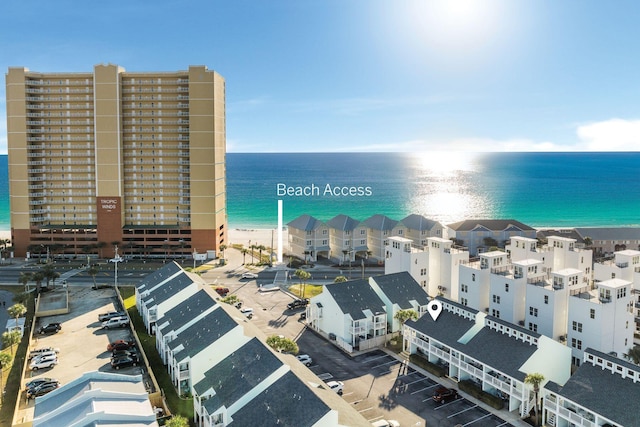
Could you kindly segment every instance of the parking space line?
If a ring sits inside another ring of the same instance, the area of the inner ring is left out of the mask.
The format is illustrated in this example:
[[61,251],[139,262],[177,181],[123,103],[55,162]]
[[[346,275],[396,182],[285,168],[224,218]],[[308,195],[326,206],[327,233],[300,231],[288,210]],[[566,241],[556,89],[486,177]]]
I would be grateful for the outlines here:
[[370,408],[366,408],[362,410],[357,411],[361,413],[372,409],[374,408],[372,407],[368,407]]
[[383,355],[376,357],[375,357],[368,359],[362,361],[362,363],[367,363],[371,361],[377,360],[383,358],[387,358],[391,357],[391,356],[384,354]]
[[436,385],[433,385],[423,388],[411,393],[412,395],[418,393],[432,388],[437,386],[439,384],[434,384]]
[[463,425],[463,427],[467,426],[485,418],[486,418],[492,415],[491,413],[487,413],[487,414],[481,417],[467,423]]
[[504,423],[500,424],[497,426],[495,427],[500,427],[508,424],[508,423],[506,420]]
[[421,382],[429,379],[425,378],[421,378],[421,379],[410,382],[406,384],[407,386],[412,384]]
[[393,360],[393,361],[385,363],[372,367],[372,369],[383,367],[387,365],[390,365],[396,363],[400,364],[401,363],[396,360]]
[[455,413],[448,416],[447,418],[451,418],[456,416],[467,411],[475,408],[479,406],[477,405],[473,405],[475,406],[470,407]]
[[434,412],[436,410],[440,410],[442,408],[454,403],[458,402],[459,399],[454,399],[456,400],[451,400],[450,402],[442,404],[436,408],[434,408]]

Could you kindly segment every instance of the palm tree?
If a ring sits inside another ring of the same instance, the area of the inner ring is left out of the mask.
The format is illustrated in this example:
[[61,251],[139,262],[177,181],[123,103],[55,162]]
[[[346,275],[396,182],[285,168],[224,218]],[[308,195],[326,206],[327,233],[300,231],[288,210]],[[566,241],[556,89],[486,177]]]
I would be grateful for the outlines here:
[[19,277],[18,282],[24,285],[25,289],[25,292],[27,292],[27,286],[28,282],[32,280],[32,274],[29,272],[22,272]]
[[48,264],[40,271],[42,271],[44,278],[46,281],[46,287],[49,288],[49,282],[52,281],[55,289],[55,281],[59,276],[60,278],[60,273],[56,272],[52,264]]
[[27,309],[25,305],[18,303],[9,307],[7,310],[10,316],[16,319],[15,321],[15,325],[17,328],[18,324],[18,318],[24,315],[27,311]]
[[259,251],[259,264],[263,263],[262,262],[262,251],[266,249],[267,248],[263,245],[258,245],[257,248]]
[[311,274],[305,270],[299,269],[295,271],[294,275],[299,278],[301,287],[301,293],[300,298],[303,298],[305,294],[306,289],[304,289],[305,284],[306,286],[306,281],[311,278]]
[[22,335],[19,330],[15,330],[10,332],[4,332],[2,335],[2,342],[4,348],[11,347],[11,352],[13,356],[15,354],[13,349],[14,345],[19,343],[21,339]]
[[251,252],[252,262],[250,263],[254,264],[254,251],[257,247],[258,246],[254,244],[250,246]]
[[347,280],[347,278],[345,276],[341,275],[337,276],[336,276],[334,280],[334,283],[339,283],[346,282]]
[[243,255],[243,266],[245,263],[246,259],[246,255],[248,251],[248,249],[244,248],[242,248],[241,252]]
[[228,247],[224,244],[223,244],[219,247],[221,254],[221,256],[224,260],[224,253],[227,248]]
[[41,284],[45,277],[42,271],[38,271],[34,273],[33,274],[31,278],[36,284],[36,294],[40,295],[41,289]]
[[276,351],[283,352],[296,355],[299,351],[298,345],[291,339],[276,335],[274,335],[267,338],[266,341],[267,345],[268,345]]
[[529,373],[525,378],[524,382],[533,386],[534,393],[535,399],[534,408],[536,420],[536,426],[540,424],[538,409],[538,397],[540,384],[544,381],[545,377],[539,373]]
[[403,325],[409,320],[414,320],[414,321],[418,319],[418,313],[413,309],[403,309],[398,311],[397,311],[394,317],[397,320]]
[[96,288],[97,290],[96,276],[99,272],[99,269],[95,266],[91,266],[87,271],[88,274],[93,277],[92,278],[94,283],[94,288]]
[[[6,367],[10,365],[13,359],[13,357],[10,353],[4,352],[0,352],[0,390],[4,390],[3,381],[3,373]],[[4,393],[0,393],[0,399],[2,399],[1,402],[4,402]]]

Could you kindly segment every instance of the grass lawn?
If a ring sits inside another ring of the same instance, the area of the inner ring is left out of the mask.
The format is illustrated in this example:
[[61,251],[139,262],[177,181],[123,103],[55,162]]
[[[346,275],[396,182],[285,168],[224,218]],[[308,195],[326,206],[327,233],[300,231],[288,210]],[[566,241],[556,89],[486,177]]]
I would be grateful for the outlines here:
[[122,297],[127,311],[131,319],[141,343],[145,354],[159,386],[164,392],[169,409],[174,414],[182,415],[191,421],[193,418],[193,398],[186,399],[179,397],[168,373],[156,349],[155,342],[155,336],[147,334],[144,324],[135,304],[135,292],[134,287],[121,287],[120,292]]
[[300,297],[304,291],[304,298],[310,298],[320,294],[323,290],[323,285],[314,285],[308,284],[304,285],[296,284],[288,288],[291,293]]

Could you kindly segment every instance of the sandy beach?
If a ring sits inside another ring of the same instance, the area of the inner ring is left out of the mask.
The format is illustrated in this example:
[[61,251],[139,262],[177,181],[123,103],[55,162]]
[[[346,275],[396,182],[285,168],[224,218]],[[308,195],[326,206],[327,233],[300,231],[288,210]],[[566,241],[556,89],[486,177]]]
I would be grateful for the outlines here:
[[[236,228],[234,229],[229,229],[228,236],[228,245],[240,244],[246,247],[256,244],[257,245],[262,245],[266,247],[277,247],[278,243],[278,234],[276,229],[252,229]],[[287,230],[283,230],[283,247],[288,247],[288,234]]]
[[11,234],[10,230],[0,230],[0,239],[9,239],[11,238]]

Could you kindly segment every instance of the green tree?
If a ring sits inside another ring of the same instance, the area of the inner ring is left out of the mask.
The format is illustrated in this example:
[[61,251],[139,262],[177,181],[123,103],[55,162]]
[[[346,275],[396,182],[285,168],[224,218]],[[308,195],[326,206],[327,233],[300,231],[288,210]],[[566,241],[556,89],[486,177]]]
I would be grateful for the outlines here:
[[334,278],[334,283],[340,283],[348,281],[346,277],[342,275],[338,275],[340,276],[336,276],[335,280]]
[[19,277],[18,282],[22,284],[25,288],[25,292],[28,292],[27,285],[32,279],[32,274],[29,272],[22,272]]
[[248,249],[244,248],[243,249],[242,247],[241,252],[243,256],[243,263],[241,264],[245,265],[246,261],[246,254],[248,253]]
[[266,343],[272,348],[276,351],[283,353],[291,354],[296,355],[299,351],[298,345],[292,340],[282,336],[274,335],[267,338]]
[[224,258],[224,253],[227,248],[227,245],[223,244],[221,245],[220,245],[219,249],[221,253],[221,258],[225,259]]
[[221,302],[232,305],[236,305],[237,303],[241,302],[237,296],[232,294],[225,297],[220,300]]
[[88,274],[92,277],[94,285],[94,288],[97,288],[96,277],[96,276],[99,272],[99,270],[97,266],[92,266],[87,270],[87,274]]
[[394,317],[397,320],[403,325],[404,325],[406,321],[410,320],[417,320],[418,318],[418,313],[413,309],[404,309],[397,311]]
[[55,280],[60,277],[60,273],[57,272],[52,264],[48,264],[41,270],[43,275],[43,276],[46,281],[46,287],[49,288],[49,284],[52,280],[53,284],[53,287],[55,287]]
[[173,415],[167,422],[166,420],[165,426],[170,427],[189,427],[189,422],[187,418],[180,415]]
[[15,321],[15,325],[17,328],[18,324],[18,318],[24,315],[27,311],[27,310],[26,306],[20,303],[16,303],[8,308],[7,310],[10,316],[11,317],[16,319]]
[[294,275],[300,280],[301,290],[300,298],[303,298],[305,294],[306,288],[305,290],[306,281],[310,279],[311,278],[311,274],[305,270],[299,269],[295,271]]
[[32,279],[36,284],[36,294],[40,295],[42,282],[45,278],[44,274],[42,271],[38,271],[34,273],[33,272]]
[[[4,370],[11,365],[13,360],[13,356],[9,353],[2,351],[4,352],[0,352],[0,390],[4,391],[4,386],[3,382]],[[4,401],[4,392],[0,393],[0,397],[2,404]]]
[[259,245],[256,247],[259,251],[259,264],[262,264],[262,251],[266,249],[267,248],[263,245]]
[[627,353],[624,354],[624,358],[637,365],[640,365],[640,346],[636,345],[635,346],[629,349]]
[[14,351],[13,347],[21,341],[22,335],[19,330],[15,330],[10,332],[3,332],[2,337],[3,348],[11,347],[11,354],[14,355]]
[[250,263],[254,264],[254,252],[257,247],[257,245],[253,244],[254,245],[250,245],[251,253],[252,262]]
[[534,407],[536,421],[536,425],[540,424],[538,407],[539,393],[540,384],[546,379],[542,374],[538,373],[530,373],[525,377],[524,382],[533,386],[534,396],[535,400]]

